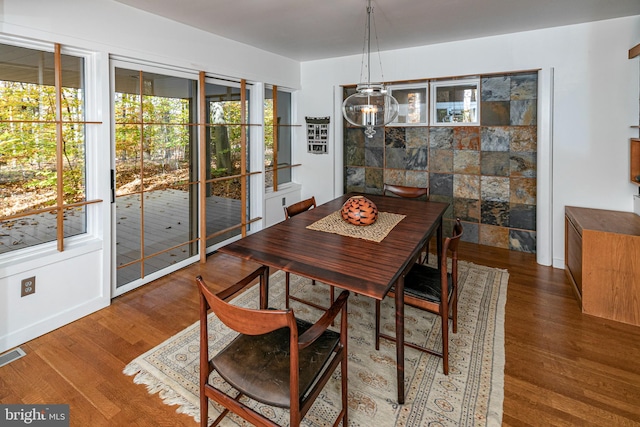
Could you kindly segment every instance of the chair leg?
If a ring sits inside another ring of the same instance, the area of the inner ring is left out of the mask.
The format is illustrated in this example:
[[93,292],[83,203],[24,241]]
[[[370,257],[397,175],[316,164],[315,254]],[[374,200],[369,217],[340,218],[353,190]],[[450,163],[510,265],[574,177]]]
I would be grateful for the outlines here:
[[443,368],[444,375],[448,375],[449,369],[449,363],[448,340],[448,321],[449,317],[448,312],[448,306],[446,310],[441,310],[442,334],[442,346]]
[[285,272],[285,306],[288,310],[289,306],[289,301],[290,283],[290,274],[289,272]]
[[375,303],[375,346],[376,350],[379,350],[380,338],[380,326],[381,308],[381,304],[380,300],[376,300]]
[[453,295],[452,298],[452,306],[453,304],[452,311],[452,320],[453,324],[452,327],[453,333],[457,333],[457,304],[458,300],[457,289],[454,289]]
[[204,392],[203,388],[201,386],[200,397],[200,419],[201,417],[200,426],[203,427],[207,427],[208,425],[208,399]]

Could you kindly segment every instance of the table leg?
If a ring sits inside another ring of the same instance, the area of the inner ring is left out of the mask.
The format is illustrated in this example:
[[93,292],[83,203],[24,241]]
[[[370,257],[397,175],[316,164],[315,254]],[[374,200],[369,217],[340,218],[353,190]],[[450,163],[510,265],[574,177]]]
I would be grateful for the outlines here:
[[269,268],[270,267],[266,266],[265,274],[264,277],[264,281],[261,277],[260,284],[260,309],[268,309],[268,301],[269,279]]
[[395,296],[396,318],[396,340],[397,362],[397,380],[398,402],[399,404],[403,404],[405,399],[404,384],[404,296],[404,273],[398,279],[395,285]]

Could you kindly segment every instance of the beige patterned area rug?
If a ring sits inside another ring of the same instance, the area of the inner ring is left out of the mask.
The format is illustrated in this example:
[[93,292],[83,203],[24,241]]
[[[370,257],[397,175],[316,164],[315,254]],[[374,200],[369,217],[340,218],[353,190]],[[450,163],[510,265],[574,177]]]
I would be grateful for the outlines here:
[[[374,301],[360,295],[351,295],[348,303],[349,339],[349,426],[499,426],[502,420],[504,355],[504,314],[508,277],[507,271],[461,262],[459,266],[460,295],[458,333],[450,335],[450,373],[446,377],[442,372],[442,359],[405,347],[405,381],[406,399],[404,405],[397,405],[395,357],[395,343],[383,340],[379,352],[374,347]],[[124,370],[125,374],[135,376],[133,382],[146,385],[150,394],[158,393],[166,404],[178,406],[177,411],[191,415],[199,422],[198,381],[199,327],[196,323],[135,359]],[[441,348],[440,320],[436,316],[406,306],[406,340]],[[304,426],[322,426],[331,425],[340,407],[339,368],[303,421]],[[328,299],[328,286],[321,284],[311,285],[310,280],[292,275],[292,292],[326,305]],[[213,353],[228,343],[235,335],[212,315],[210,321],[211,344]],[[270,307],[284,307],[284,273],[276,272],[270,279]],[[393,335],[394,325],[393,299],[386,298],[382,306],[382,328]],[[288,411],[252,403],[279,425],[288,425]],[[257,308],[258,292],[257,285],[237,298],[236,304]],[[311,307],[292,302],[296,316],[316,320],[320,313]],[[234,416],[227,416],[220,425],[226,426],[249,425]],[[221,410],[210,402],[210,423]]]

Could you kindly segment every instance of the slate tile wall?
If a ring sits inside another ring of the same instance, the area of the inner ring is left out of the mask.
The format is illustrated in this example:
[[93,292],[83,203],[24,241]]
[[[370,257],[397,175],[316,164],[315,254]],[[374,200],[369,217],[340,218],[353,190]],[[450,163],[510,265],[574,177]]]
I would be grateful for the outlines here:
[[481,126],[436,127],[389,127],[378,129],[373,138],[366,138],[361,128],[345,128],[345,192],[354,191],[381,195],[384,182],[412,186],[429,186],[432,200],[448,202],[450,206],[445,216],[445,233],[450,234],[454,217],[462,218],[465,232],[462,240],[519,251],[536,253],[537,91],[537,72],[481,76]]

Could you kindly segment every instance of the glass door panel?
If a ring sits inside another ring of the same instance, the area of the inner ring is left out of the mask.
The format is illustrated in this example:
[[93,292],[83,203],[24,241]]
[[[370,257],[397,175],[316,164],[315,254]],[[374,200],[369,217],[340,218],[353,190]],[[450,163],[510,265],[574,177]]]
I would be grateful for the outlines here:
[[197,179],[195,154],[196,138],[195,124],[197,101],[197,80],[146,72],[115,68],[115,134],[116,256],[117,260],[116,287],[119,288],[137,281],[143,284],[145,277],[197,254]]

